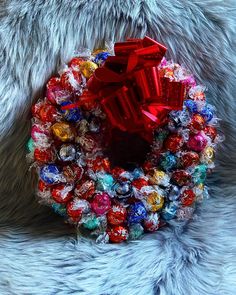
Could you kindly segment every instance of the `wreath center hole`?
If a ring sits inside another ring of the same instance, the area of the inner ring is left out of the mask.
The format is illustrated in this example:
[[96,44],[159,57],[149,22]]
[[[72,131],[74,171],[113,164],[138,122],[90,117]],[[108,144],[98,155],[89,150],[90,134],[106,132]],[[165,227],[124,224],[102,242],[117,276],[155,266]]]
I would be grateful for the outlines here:
[[113,167],[117,166],[129,171],[131,171],[136,168],[142,165],[146,159],[147,155],[150,151],[150,144],[138,134],[125,132],[115,129],[112,133],[112,138],[110,144],[107,149],[107,156],[108,156],[112,166]]

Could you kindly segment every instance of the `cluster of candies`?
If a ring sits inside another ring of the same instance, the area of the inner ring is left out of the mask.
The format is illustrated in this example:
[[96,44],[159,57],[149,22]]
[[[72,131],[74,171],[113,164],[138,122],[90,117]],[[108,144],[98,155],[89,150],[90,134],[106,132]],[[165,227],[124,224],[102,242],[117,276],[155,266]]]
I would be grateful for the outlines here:
[[138,239],[145,232],[151,232],[155,231],[170,220],[176,217],[181,220],[190,218],[193,213],[195,203],[201,200],[207,193],[204,183],[207,174],[214,166],[214,150],[217,143],[220,139],[215,127],[216,121],[214,108],[205,102],[204,88],[196,85],[194,78],[181,66],[163,59],[159,67],[160,75],[175,81],[181,81],[186,84],[187,92],[183,110],[170,112],[167,123],[162,127],[154,130],[154,140],[151,147],[151,151],[142,167],[138,167],[132,171],[127,171],[120,167],[111,167],[109,160],[104,154],[106,145],[107,131],[106,118],[97,102],[88,102],[66,110],[62,107],[73,103],[86,97],[86,88],[87,80],[92,76],[95,69],[102,65],[110,53],[104,50],[100,50],[92,53],[74,57],[64,69],[60,72],[60,76],[51,78],[47,83],[45,98],[38,101],[32,108],[33,119],[31,134],[31,138],[28,143],[29,157],[38,171],[39,179],[37,192],[41,203],[51,206],[57,213],[65,217],[68,222],[76,225],[81,232],[96,237],[97,242],[120,242],[130,239]]

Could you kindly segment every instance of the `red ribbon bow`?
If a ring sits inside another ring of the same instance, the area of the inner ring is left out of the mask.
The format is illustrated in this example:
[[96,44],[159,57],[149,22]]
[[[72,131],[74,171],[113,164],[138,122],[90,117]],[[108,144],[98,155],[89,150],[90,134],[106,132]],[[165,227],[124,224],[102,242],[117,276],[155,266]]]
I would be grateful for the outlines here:
[[182,109],[185,92],[185,87],[183,83],[171,81],[167,78],[159,76],[158,67],[166,51],[165,46],[146,36],[144,39],[129,39],[125,42],[119,42],[114,45],[115,56],[109,56],[103,66],[97,69],[87,83],[89,92],[83,94],[81,100],[74,104],[62,107],[65,109],[81,105],[85,102],[96,99],[100,102],[113,128],[117,128],[123,131],[131,132],[137,132],[148,140],[151,140],[152,129],[165,123],[169,111]]

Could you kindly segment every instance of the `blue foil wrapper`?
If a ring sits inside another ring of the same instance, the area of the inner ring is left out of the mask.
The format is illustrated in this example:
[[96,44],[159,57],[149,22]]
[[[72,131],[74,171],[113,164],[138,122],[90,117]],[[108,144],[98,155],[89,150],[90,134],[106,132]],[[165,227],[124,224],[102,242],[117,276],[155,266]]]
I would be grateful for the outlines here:
[[212,119],[214,115],[214,109],[210,106],[209,105],[205,106],[201,111],[200,114],[203,116],[207,123],[212,120]]
[[147,212],[145,207],[143,203],[141,202],[136,202],[138,203],[131,204],[128,211],[128,223],[131,224],[135,223],[139,223],[144,220],[147,216]]
[[108,52],[102,52],[98,53],[95,57],[94,62],[98,64],[98,65],[102,65],[111,54]]
[[184,101],[184,105],[185,105],[189,112],[193,113],[197,113],[198,112],[198,108],[196,102],[190,99]]
[[[77,122],[81,120],[82,118],[82,114],[79,108],[75,107],[77,108],[74,108],[66,110],[61,110],[61,112],[63,116],[67,121],[72,122]],[[61,103],[61,106],[65,106],[70,104],[73,103],[69,101],[65,101]]]
[[58,169],[57,165],[51,164],[43,166],[40,170],[40,176],[41,180],[47,184],[54,184],[60,182],[62,177],[59,168]]

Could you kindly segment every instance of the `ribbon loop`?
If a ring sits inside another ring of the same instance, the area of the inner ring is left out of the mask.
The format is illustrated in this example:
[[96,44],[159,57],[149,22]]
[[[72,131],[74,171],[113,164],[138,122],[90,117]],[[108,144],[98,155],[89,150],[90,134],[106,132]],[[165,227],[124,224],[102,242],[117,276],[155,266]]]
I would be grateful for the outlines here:
[[[142,113],[141,108],[137,108],[138,103],[137,100],[137,96],[133,89],[124,86],[117,90],[111,97],[107,97],[102,100],[102,104],[105,111],[112,126],[117,128],[123,131],[127,131],[131,130],[136,131],[142,129],[143,125],[143,117]],[[135,130],[134,129],[134,121],[135,123]]]
[[134,72],[134,76],[136,83],[136,84],[139,89],[142,96],[142,98],[141,102],[143,103],[146,101],[156,101],[160,98],[162,93],[161,88],[159,76],[158,69],[157,67],[147,67],[149,68],[144,68]]

